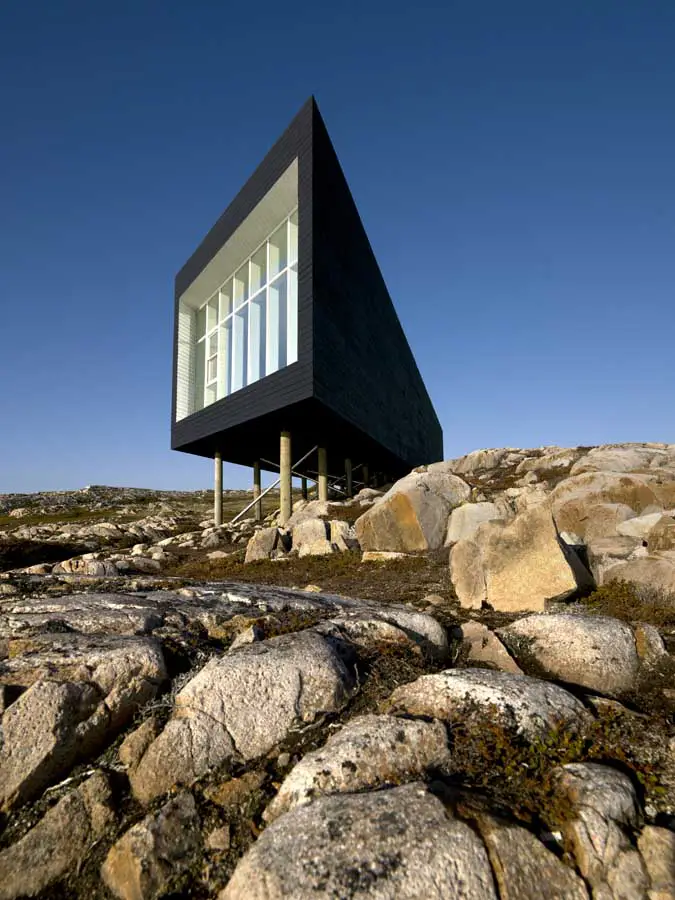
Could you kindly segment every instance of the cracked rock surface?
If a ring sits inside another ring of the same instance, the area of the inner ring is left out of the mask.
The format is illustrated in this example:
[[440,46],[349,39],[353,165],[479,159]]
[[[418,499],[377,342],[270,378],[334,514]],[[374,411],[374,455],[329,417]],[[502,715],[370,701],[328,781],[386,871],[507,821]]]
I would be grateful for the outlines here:
[[315,632],[300,632],[241,647],[224,658],[211,660],[176,696],[175,712],[163,731],[149,747],[132,776],[134,795],[145,803],[177,783],[187,784],[230,758],[249,760],[266,752],[285,737],[294,726],[309,722],[320,713],[337,711],[346,701],[353,687],[353,680],[348,669],[328,642]]
[[[50,495],[0,496],[0,900],[30,896],[46,900],[296,898],[499,898],[503,900],[675,900],[675,615],[673,527],[675,508],[675,445],[647,444],[598,447],[483,450],[417,470],[383,492],[365,488],[352,501],[298,502],[288,528],[279,529],[270,495],[260,524],[250,518],[213,526],[209,495],[96,488]],[[223,499],[231,516],[251,499],[243,492]]]
[[321,798],[311,805],[292,810],[267,829],[241,862],[228,886],[219,896],[219,900],[277,900],[293,897],[302,900],[315,896],[415,900],[421,896],[441,900],[497,900],[492,873],[484,845],[468,825],[449,816],[442,803],[419,783],[363,795],[353,794]]
[[450,670],[433,675],[424,675],[415,682],[397,688],[392,694],[390,704],[392,711],[419,716],[431,716],[441,719],[452,718],[465,712],[479,711],[530,737],[541,735],[562,724],[569,725],[580,724],[588,715],[586,709],[576,697],[556,685],[520,674],[482,669]]

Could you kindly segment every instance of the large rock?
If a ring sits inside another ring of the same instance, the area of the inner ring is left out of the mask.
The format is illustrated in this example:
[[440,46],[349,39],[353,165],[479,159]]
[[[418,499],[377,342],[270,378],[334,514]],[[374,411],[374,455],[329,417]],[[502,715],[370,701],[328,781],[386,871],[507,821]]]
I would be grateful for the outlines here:
[[0,900],[13,900],[18,897],[36,895],[80,865],[92,846],[116,820],[111,806],[112,798],[107,778],[98,771],[77,788],[69,792],[53,807],[19,841],[0,852]]
[[630,557],[639,545],[636,539],[621,535],[611,537],[599,538],[588,543],[586,549],[590,570],[597,584],[603,584],[605,580],[605,573],[610,569]]
[[111,729],[125,725],[141,705],[154,698],[159,687],[167,678],[165,663],[159,643],[151,638],[124,636],[82,635],[56,632],[52,634],[43,633],[24,638],[18,637],[9,639],[9,659],[4,661],[0,670],[0,682],[28,687],[38,680],[83,682],[95,686],[105,699],[105,713]]
[[555,520],[558,530],[562,532],[571,532],[580,536],[587,543],[606,537],[614,537],[621,532],[623,526],[628,525],[635,516],[633,509],[625,503],[589,503],[585,496],[571,498],[564,502],[557,504],[555,508]]
[[310,556],[329,555],[334,551],[330,538],[330,527],[327,522],[319,518],[306,519],[292,529],[293,550],[297,550],[300,557]]
[[523,674],[521,669],[497,636],[491,630],[481,623],[474,621],[468,621],[456,627],[454,634],[462,643],[462,648],[467,664],[519,674]]
[[571,814],[561,825],[566,846],[570,848],[580,872],[593,891],[593,896],[607,900],[646,900],[649,886],[649,878],[642,858],[632,845],[629,835],[638,825],[639,809],[635,790],[629,778],[623,773],[602,765],[590,763],[575,763],[563,766],[554,773],[558,796],[563,799]]
[[584,451],[579,448],[569,448],[547,447],[540,455],[526,458],[517,466],[516,474],[525,475],[533,471],[538,477],[554,475],[558,475],[568,469],[579,459],[584,455]]
[[96,738],[100,738],[103,727],[97,714],[102,698],[100,693],[93,685],[37,681],[9,707],[2,719],[4,741],[0,750],[0,804],[4,810],[40,794],[41,790],[72,766],[83,748],[94,743]]
[[604,573],[603,582],[608,583],[612,581],[625,581],[670,594],[675,594],[675,560],[650,555],[645,557],[633,559],[610,568]]
[[481,669],[447,670],[441,673],[422,676],[415,681],[401,686],[394,690],[387,705],[392,712],[449,720],[471,713],[498,719],[504,726],[530,737],[541,737],[560,725],[575,726],[587,721],[588,715],[582,703],[571,694],[559,686],[524,675]]
[[[497,449],[481,449],[473,451],[455,460],[450,461],[451,470],[458,474],[473,474],[478,472],[496,468],[502,463],[511,451],[510,448],[499,448]],[[446,463],[432,464],[441,467],[449,464]]]
[[245,557],[245,562],[248,563],[268,559],[277,546],[279,536],[278,527],[269,527],[256,530],[250,539],[247,546]]
[[452,547],[449,557],[450,573],[451,580],[457,597],[461,605],[466,608],[479,609],[487,602],[487,592],[485,566],[483,555],[483,546],[487,546],[489,535],[488,529],[495,527],[490,523],[486,523],[478,528],[476,535],[472,538],[461,540]]
[[646,826],[638,838],[638,847],[649,875],[652,889],[655,893],[654,900],[671,900],[675,895],[675,832],[665,828],[652,826]]
[[110,850],[101,870],[101,878],[115,896],[123,900],[148,900],[163,895],[171,879],[188,869],[201,844],[200,822],[193,796],[185,791],[167,802],[156,815],[148,816],[125,833]]
[[642,541],[646,539],[653,528],[659,521],[662,517],[662,512],[655,512],[633,517],[622,523],[617,528],[618,534],[634,538]]
[[440,766],[448,757],[447,736],[445,728],[441,722],[417,722],[384,715],[365,715],[350,721],[337,733],[331,736],[323,747],[305,755],[284,780],[277,795],[265,812],[265,819],[270,822],[294,807],[312,802],[320,796],[338,793],[357,792],[420,777],[429,769]]
[[332,520],[330,523],[330,541],[334,547],[341,552],[345,552],[354,549],[360,549],[356,535],[355,529],[345,521],[341,520]]
[[444,659],[448,653],[448,643],[447,634],[443,626],[430,615],[391,604],[374,608],[356,608],[352,610],[345,610],[337,617],[332,617],[329,621],[337,626],[355,642],[369,644],[382,640],[415,645],[425,649],[430,655],[438,659]]
[[611,696],[618,696],[634,688],[640,664],[632,629],[626,624],[612,617],[554,614],[525,617],[502,629],[498,633],[520,665],[534,674],[542,673],[547,677],[577,685]]
[[582,564],[576,554],[559,539],[548,504],[541,504],[518,515],[511,524],[504,526],[493,523],[481,525],[472,539],[467,542],[461,541],[453,547],[450,557],[451,578],[460,603],[465,607],[479,608],[485,601],[496,609],[508,611],[543,610],[548,601],[565,599],[580,589],[592,586],[592,577]]
[[56,625],[85,634],[124,635],[145,634],[164,624],[164,612],[161,605],[141,595],[129,593],[110,593],[88,592],[55,596],[18,598],[10,604],[3,604],[0,613],[0,634],[20,636],[24,632],[48,631]]
[[[578,533],[584,530],[583,520],[592,508],[601,504],[620,504],[630,507],[636,515],[657,508],[670,508],[675,505],[675,480],[665,480],[656,474],[623,474],[612,472],[601,471],[580,474],[567,478],[554,489],[550,496],[554,517],[560,530],[570,530]],[[576,520],[570,518],[571,500],[576,502]],[[557,521],[561,511],[567,509],[568,519],[564,522]]]
[[104,577],[105,576],[114,576],[118,574],[118,569],[114,562],[109,561],[77,558],[71,558],[55,565],[52,570],[52,574],[69,574]]
[[373,793],[341,795],[321,798],[310,805],[292,810],[267,828],[239,863],[231,880],[219,896],[220,900],[301,900],[319,896],[359,900],[420,900],[496,900],[492,873],[483,843],[468,825],[448,816],[442,803],[421,785],[413,784]]
[[478,817],[477,825],[485,842],[495,875],[501,900],[588,900],[588,892],[583,881],[569,866],[565,865],[530,832],[514,824],[500,822],[486,815]]
[[502,512],[495,503],[489,502],[468,503],[458,507],[452,511],[449,521],[445,545],[450,546],[458,541],[472,538],[479,526],[485,522],[503,519]]
[[468,498],[470,494],[470,487],[461,479],[447,472],[422,471],[412,473],[394,484],[378,503],[357,519],[355,527],[360,547],[366,551],[388,551],[413,552],[437,549],[443,545],[450,511]]
[[659,447],[650,447],[626,444],[627,445],[607,445],[593,448],[581,459],[575,463],[571,471],[572,475],[596,471],[606,471],[620,473],[642,472],[655,465],[669,465],[669,456],[664,444]]
[[[7,808],[39,795],[42,789],[66,773],[76,761],[98,750],[105,740],[133,718],[139,707],[153,698],[167,674],[160,649],[153,641],[138,638],[110,639],[97,650],[91,647],[83,659],[75,654],[61,673],[70,675],[71,681],[37,680],[26,677],[31,686],[6,711],[2,720],[4,741],[0,750],[0,807]],[[71,635],[52,635],[56,648],[68,651],[73,647]],[[47,666],[49,661],[43,658],[40,665]],[[18,660],[12,659],[6,665],[16,664]],[[81,643],[75,647],[82,653]]]
[[675,517],[670,515],[660,517],[649,532],[648,537],[648,548],[650,553],[675,550]]
[[177,694],[174,713],[164,730],[150,746],[131,776],[133,792],[144,803],[180,784],[189,784],[211,769],[231,759],[250,760],[268,751],[286,736],[292,727],[309,722],[320,712],[333,712],[341,708],[353,688],[352,676],[330,643],[314,632],[304,631],[248,645],[225,657],[213,659]]

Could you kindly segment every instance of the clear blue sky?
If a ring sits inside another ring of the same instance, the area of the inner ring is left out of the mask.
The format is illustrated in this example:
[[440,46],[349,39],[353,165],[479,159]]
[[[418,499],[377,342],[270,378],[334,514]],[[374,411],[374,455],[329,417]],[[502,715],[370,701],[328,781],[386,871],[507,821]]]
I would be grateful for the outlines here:
[[[670,0],[467,0],[441,3],[351,2],[238,3],[165,0],[6,0],[0,17],[0,491],[71,488],[97,483],[176,488],[211,486],[211,462],[169,450],[172,296],[176,272],[311,92],[318,100],[380,265],[444,429],[446,458],[480,447],[675,439],[675,4]],[[249,485],[249,471],[228,466],[226,485]]]

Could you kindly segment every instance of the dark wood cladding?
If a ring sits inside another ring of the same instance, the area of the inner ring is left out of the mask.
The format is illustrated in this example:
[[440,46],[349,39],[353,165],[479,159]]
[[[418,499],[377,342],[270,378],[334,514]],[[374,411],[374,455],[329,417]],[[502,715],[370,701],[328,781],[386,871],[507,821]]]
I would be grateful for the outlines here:
[[[312,184],[312,150],[311,145],[313,100],[309,99],[177,275],[175,284],[172,419],[172,448],[210,456],[220,449],[226,459],[251,466],[257,457],[255,444],[244,439],[240,432],[226,433],[231,429],[312,397],[313,387],[312,265],[313,261]],[[298,361],[230,395],[179,421],[175,421],[176,398],[178,299],[297,157],[298,165]]]
[[343,418],[367,433],[409,467],[442,459],[442,431],[388,292],[345,178],[319,112],[315,108],[313,141],[314,161],[314,392],[316,397]]
[[[278,460],[280,429],[291,430],[295,460],[316,445],[328,447],[330,471],[341,472],[345,457],[368,464],[371,470],[399,475],[414,466],[442,459],[442,432],[385,285],[344,176],[313,97],[304,106],[176,277],[172,417],[172,448],[209,457],[218,449],[228,461],[249,465],[259,458]],[[177,301],[296,157],[298,161],[299,241],[298,290],[298,361],[175,423]]]

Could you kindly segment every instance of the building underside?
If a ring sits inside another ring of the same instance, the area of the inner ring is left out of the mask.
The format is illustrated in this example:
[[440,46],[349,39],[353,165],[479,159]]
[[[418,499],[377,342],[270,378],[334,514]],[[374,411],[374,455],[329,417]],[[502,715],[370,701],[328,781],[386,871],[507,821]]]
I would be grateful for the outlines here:
[[[254,468],[256,486],[260,480],[260,469],[281,473],[282,496],[289,502],[291,473],[318,478],[319,494],[325,497],[328,478],[346,476],[346,485],[399,478],[413,467],[442,459],[442,431],[387,289],[316,103],[310,98],[176,276],[171,447],[176,450],[216,459],[216,483],[224,460]],[[282,500],[282,521],[289,515]]]

